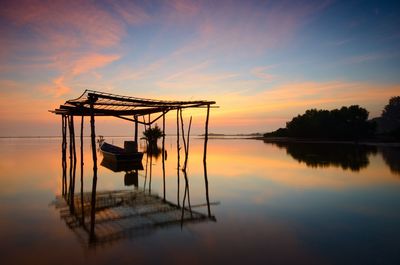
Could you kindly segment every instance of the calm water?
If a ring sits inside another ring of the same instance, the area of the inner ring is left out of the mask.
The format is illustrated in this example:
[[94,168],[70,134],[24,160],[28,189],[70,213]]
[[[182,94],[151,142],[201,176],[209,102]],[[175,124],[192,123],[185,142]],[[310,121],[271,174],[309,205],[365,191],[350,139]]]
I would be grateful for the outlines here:
[[[187,173],[192,210],[201,217],[193,222],[179,222],[180,211],[173,212],[170,208],[183,202],[185,191],[185,178],[181,172],[178,190],[177,165],[175,138],[166,138],[167,159],[165,163],[166,175],[165,187],[167,203],[157,202],[162,206],[168,206],[170,210],[146,212],[147,224],[131,227],[143,215],[124,212],[118,200],[113,202],[118,211],[106,206],[96,212],[96,240],[90,240],[88,219],[86,215],[86,228],[68,219],[70,212],[59,196],[62,192],[61,139],[0,139],[0,264],[160,264],[164,263],[191,264],[400,264],[400,148],[327,144],[272,144],[251,140],[210,140],[207,162],[210,207],[212,218],[208,218],[207,207],[194,207],[207,203],[202,158],[202,139],[191,139],[189,162]],[[149,159],[143,158],[143,170],[139,170],[138,179],[129,179],[124,171],[116,172],[99,165],[96,192],[106,197],[116,191],[135,194],[149,193],[163,197],[162,160],[160,156]],[[92,187],[92,166],[89,139],[85,139],[83,193],[90,195]],[[79,196],[81,185],[78,153],[75,195]],[[133,199],[133,204],[143,210],[149,205],[142,201]],[[122,145],[124,138],[108,139]],[[125,186],[125,182],[139,185]]]

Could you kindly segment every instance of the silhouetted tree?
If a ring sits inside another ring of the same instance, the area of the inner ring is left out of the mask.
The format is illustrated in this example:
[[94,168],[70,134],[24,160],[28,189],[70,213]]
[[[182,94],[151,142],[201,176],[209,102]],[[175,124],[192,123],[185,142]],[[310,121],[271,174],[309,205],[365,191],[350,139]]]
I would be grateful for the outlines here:
[[286,124],[286,129],[279,129],[274,132],[265,134],[264,137],[277,136],[283,136],[309,138],[347,139],[352,139],[354,140],[369,137],[373,135],[375,131],[375,124],[368,121],[368,112],[367,110],[356,105],[353,105],[349,107],[344,107],[330,111],[313,109],[307,110],[303,115],[299,115]]
[[380,131],[383,133],[390,134],[397,137],[398,138],[400,138],[400,96],[395,96],[397,97],[392,97],[389,101],[389,103],[385,106],[380,119],[379,118]]

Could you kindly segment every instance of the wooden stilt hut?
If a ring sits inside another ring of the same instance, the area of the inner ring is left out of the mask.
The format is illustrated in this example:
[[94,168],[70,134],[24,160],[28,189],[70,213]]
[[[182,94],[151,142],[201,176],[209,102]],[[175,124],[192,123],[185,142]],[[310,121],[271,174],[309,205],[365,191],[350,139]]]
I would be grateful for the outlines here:
[[[97,163],[95,117],[110,116],[133,122],[134,126],[134,138],[136,145],[138,142],[138,125],[150,126],[162,117],[163,139],[162,143],[163,169],[163,194],[162,199],[156,196],[154,209],[167,206],[172,207],[174,215],[169,216],[168,223],[174,223],[185,220],[201,220],[207,218],[214,220],[216,219],[211,215],[208,191],[208,184],[206,164],[206,157],[208,137],[208,129],[210,109],[217,102],[204,100],[194,101],[185,101],[157,100],[118,95],[90,90],[86,90],[80,97],[66,101],[63,105],[51,112],[62,117],[62,166],[63,170],[62,181],[62,194],[69,209],[66,219],[78,222],[72,226],[83,226],[90,236],[90,241],[94,240],[100,235],[95,233],[95,222],[98,209],[105,205],[99,202],[102,197],[100,193],[96,200],[97,172]],[[187,108],[206,108],[206,113],[203,162],[204,168],[205,188],[208,214],[204,215],[191,210],[188,182],[186,170],[189,150],[189,137],[192,118],[190,120],[186,137],[182,115],[182,110]],[[165,167],[164,163],[165,147],[165,115],[171,110],[176,110],[178,170],[177,175],[178,179],[177,206],[167,201],[165,195]],[[93,165],[92,193],[83,193],[83,128],[85,115],[90,117],[91,137],[91,145]],[[80,153],[81,159],[81,184],[80,197],[74,195],[75,191],[76,152],[75,147],[74,116],[81,117],[80,139],[81,147]],[[180,157],[180,135],[182,137],[185,159],[182,169],[185,180],[185,189],[182,208],[180,204],[179,181]],[[70,176],[69,185],[67,185],[67,133],[69,129],[69,144]],[[134,228],[121,227],[121,234]],[[153,226],[161,226],[163,222],[155,222]],[[185,207],[185,199],[187,198],[189,208]],[[176,213],[177,208],[181,214],[180,218]],[[135,210],[134,206],[129,206],[131,211]],[[90,220],[84,217],[90,214]],[[151,180],[151,165],[150,167],[150,182]],[[155,213],[160,212],[155,209]]]

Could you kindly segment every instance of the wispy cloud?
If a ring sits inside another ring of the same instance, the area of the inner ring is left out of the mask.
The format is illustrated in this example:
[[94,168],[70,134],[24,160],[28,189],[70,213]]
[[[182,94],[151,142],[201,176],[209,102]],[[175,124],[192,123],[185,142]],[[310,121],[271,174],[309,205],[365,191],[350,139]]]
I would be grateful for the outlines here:
[[255,75],[254,76],[267,82],[270,82],[276,79],[276,76],[270,73],[269,73],[265,71],[269,70],[273,68],[273,66],[265,66],[263,67],[256,67],[252,69],[251,70],[251,74]]
[[111,4],[117,14],[122,17],[125,22],[131,25],[140,25],[144,23],[151,21],[151,17],[147,11],[142,7],[133,1],[123,0],[125,1],[111,1]]
[[85,73],[86,73],[91,70],[103,67],[119,59],[121,57],[118,55],[114,55],[94,54],[87,54],[75,61],[73,67],[71,71],[72,75],[79,75]]
[[88,45],[95,47],[108,47],[114,45],[120,41],[121,37],[126,33],[122,23],[93,2],[89,1],[50,1],[45,4],[41,1],[35,0],[18,0],[6,2],[0,14],[16,27],[22,29],[28,29],[37,34],[38,38],[32,37],[32,40],[44,45],[47,44],[46,48],[51,49],[76,48],[77,46]]
[[59,76],[53,80],[51,85],[46,85],[42,87],[41,86],[41,91],[42,91],[47,94],[50,95],[55,98],[58,98],[64,95],[69,93],[72,89],[68,86],[65,83],[65,77],[63,76]]
[[347,38],[345,39],[341,39],[328,42],[328,45],[333,46],[341,46],[349,43],[355,40],[352,38]]
[[399,57],[400,55],[400,53],[392,54],[394,53],[368,53],[370,54],[365,54],[353,56],[343,60],[342,63],[347,64],[357,64],[364,63],[372,61],[380,60],[385,59],[392,57]]

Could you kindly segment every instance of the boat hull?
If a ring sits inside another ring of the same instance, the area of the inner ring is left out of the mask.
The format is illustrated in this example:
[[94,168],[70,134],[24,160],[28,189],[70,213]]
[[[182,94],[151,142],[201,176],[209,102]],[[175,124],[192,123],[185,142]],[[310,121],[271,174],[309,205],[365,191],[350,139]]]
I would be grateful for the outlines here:
[[143,152],[129,152],[122,148],[104,142],[101,146],[100,149],[103,155],[104,159],[116,162],[141,162],[143,156]]

